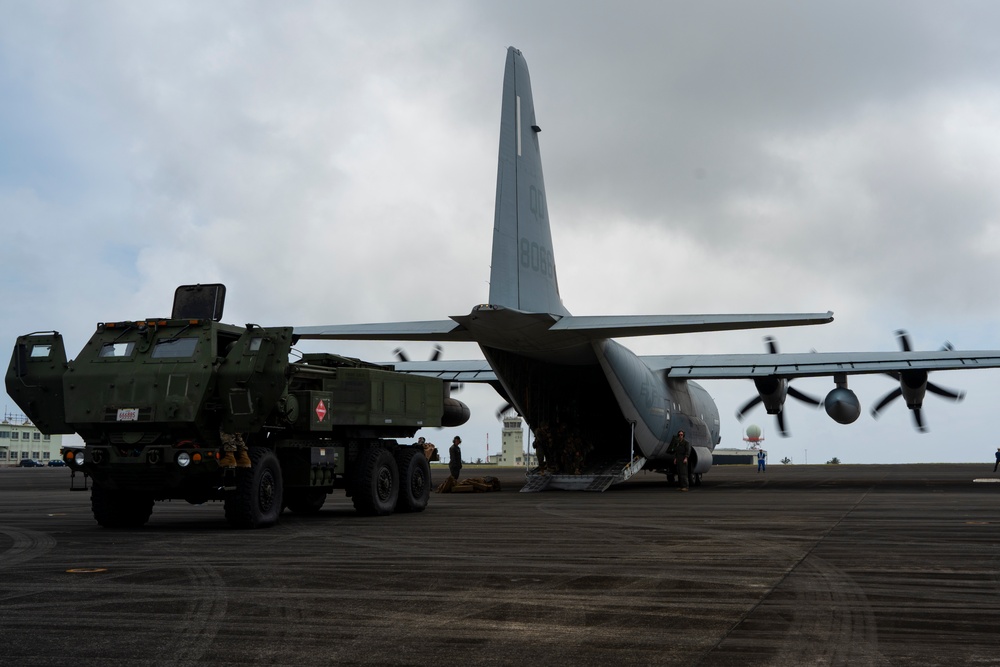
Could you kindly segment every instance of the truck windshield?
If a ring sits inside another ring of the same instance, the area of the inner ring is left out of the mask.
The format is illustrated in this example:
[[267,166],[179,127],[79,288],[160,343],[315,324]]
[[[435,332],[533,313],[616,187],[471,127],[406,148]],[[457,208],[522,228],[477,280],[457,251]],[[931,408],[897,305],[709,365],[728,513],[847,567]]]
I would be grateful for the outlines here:
[[157,342],[151,354],[151,358],[185,358],[193,356],[199,339],[196,337],[188,337],[184,338],[176,338],[164,339]]
[[98,356],[104,358],[122,358],[131,356],[135,347],[135,342],[126,342],[124,343],[107,343],[103,345]]

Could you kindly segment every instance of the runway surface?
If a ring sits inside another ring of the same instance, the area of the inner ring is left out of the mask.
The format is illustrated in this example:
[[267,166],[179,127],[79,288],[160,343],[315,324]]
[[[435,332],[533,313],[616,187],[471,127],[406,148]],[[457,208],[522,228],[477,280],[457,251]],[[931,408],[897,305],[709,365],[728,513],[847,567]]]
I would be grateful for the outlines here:
[[[425,513],[375,518],[357,517],[347,498],[333,495],[317,518],[284,514],[279,526],[254,532],[228,528],[220,504],[158,503],[146,528],[130,531],[101,529],[90,516],[89,493],[70,492],[68,470],[0,468],[0,664],[9,665],[523,665],[979,665],[1000,663],[1000,524],[998,483],[990,465],[772,466],[762,475],[750,467],[718,467],[688,494],[666,485],[663,476],[645,473],[603,494],[572,492],[518,493],[523,472],[465,469],[469,476],[495,474],[505,483],[502,493],[434,494]],[[437,482],[448,473],[435,467]]]

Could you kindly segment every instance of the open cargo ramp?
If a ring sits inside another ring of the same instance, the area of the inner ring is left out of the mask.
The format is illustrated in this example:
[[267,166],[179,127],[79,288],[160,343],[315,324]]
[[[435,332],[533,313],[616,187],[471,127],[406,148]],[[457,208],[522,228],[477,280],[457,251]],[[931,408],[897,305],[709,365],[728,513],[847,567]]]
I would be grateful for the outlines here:
[[611,486],[626,481],[642,469],[646,461],[645,457],[637,457],[631,461],[619,461],[599,466],[579,475],[559,474],[541,474],[536,469],[526,474],[527,482],[520,492],[537,492],[550,489],[563,490],[602,492]]

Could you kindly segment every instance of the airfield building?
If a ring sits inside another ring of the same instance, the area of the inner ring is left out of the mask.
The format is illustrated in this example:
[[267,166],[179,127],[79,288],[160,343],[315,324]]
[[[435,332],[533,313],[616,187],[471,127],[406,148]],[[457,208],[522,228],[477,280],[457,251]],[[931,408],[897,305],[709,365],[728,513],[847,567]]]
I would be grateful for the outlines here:
[[756,465],[756,449],[716,448],[713,452],[713,465],[738,465],[742,464],[749,465]]
[[60,453],[62,442],[62,435],[45,435],[23,415],[6,414],[0,425],[0,466],[17,466],[21,460],[31,459],[44,464],[51,460],[61,460]]

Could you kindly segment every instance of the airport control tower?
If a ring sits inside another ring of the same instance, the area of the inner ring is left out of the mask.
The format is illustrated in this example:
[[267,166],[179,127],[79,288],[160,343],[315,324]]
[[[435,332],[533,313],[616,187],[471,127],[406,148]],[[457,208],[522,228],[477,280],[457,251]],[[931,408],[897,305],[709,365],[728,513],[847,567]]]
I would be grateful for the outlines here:
[[516,467],[525,466],[524,437],[521,417],[512,411],[503,416],[503,427],[501,435],[501,454],[497,462],[498,466],[511,466]]

